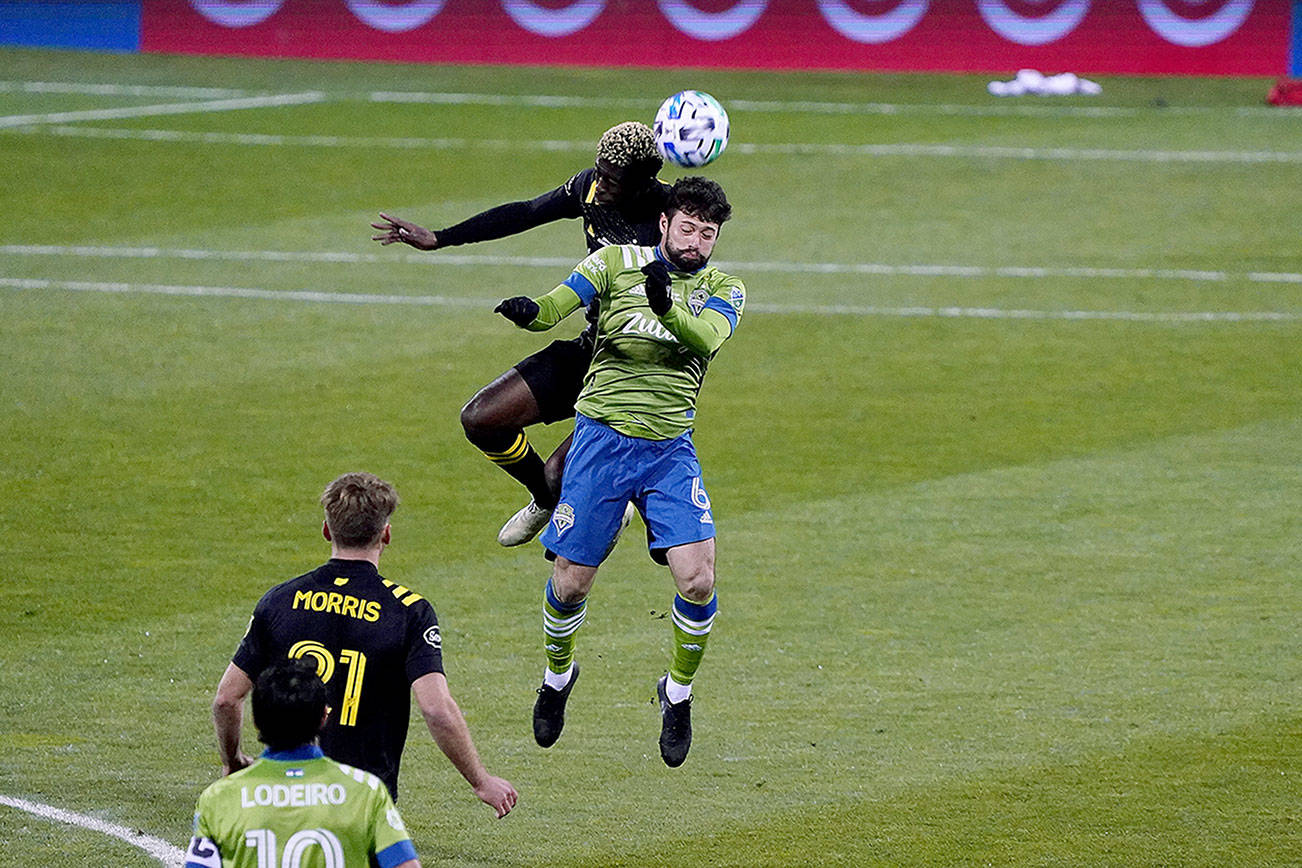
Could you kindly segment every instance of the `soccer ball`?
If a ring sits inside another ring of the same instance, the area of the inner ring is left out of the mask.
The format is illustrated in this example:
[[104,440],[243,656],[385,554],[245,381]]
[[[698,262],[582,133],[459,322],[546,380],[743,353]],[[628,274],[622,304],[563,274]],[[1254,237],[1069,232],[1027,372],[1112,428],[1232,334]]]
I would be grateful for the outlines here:
[[663,102],[656,115],[653,130],[658,149],[665,159],[679,166],[690,168],[701,167],[715,160],[726,148],[729,138],[729,121],[727,113],[719,102],[707,93],[693,90],[685,90],[674,95]]

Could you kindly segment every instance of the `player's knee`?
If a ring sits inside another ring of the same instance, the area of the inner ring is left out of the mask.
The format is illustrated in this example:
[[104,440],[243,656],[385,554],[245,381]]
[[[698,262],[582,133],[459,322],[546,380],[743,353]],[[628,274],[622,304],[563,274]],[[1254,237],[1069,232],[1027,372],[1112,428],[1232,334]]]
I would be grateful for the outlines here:
[[476,398],[473,398],[461,408],[460,415],[460,422],[466,437],[472,440],[480,425],[480,414],[477,404]]
[[501,429],[496,423],[490,408],[480,395],[476,395],[461,409],[460,420],[465,436],[473,443],[479,444],[485,438],[490,438]]
[[562,557],[558,557],[551,581],[552,591],[560,602],[572,605],[583,601],[589,592],[595,577],[596,569],[571,562]]
[[696,569],[678,578],[677,583],[679,594],[690,602],[702,604],[708,602],[714,591],[715,578],[713,569],[707,565],[702,565]]

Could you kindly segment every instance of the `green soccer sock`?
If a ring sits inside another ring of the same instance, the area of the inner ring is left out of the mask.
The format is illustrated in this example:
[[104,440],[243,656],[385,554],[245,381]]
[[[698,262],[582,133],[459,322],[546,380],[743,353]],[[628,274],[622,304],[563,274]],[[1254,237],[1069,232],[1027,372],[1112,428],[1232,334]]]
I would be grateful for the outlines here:
[[543,613],[544,644],[549,670],[554,673],[562,674],[568,671],[574,659],[575,635],[586,617],[586,600],[575,603],[562,603],[555,594],[550,578],[545,586]]
[[672,680],[683,686],[691,684],[702,660],[707,642],[717,610],[717,595],[712,594],[711,598],[704,604],[693,603],[678,595],[674,598],[672,618],[675,645],[669,674]]

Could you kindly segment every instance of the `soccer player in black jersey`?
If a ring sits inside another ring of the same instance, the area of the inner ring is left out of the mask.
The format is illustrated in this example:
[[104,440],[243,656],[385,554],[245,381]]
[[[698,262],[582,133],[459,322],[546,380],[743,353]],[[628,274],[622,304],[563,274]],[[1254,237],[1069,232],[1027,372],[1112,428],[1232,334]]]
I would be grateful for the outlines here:
[[396,800],[399,766],[406,739],[412,693],[436,743],[472,787],[476,795],[503,817],[514,805],[518,797],[510,782],[489,774],[481,762],[460,709],[450,693],[443,671],[439,625],[431,604],[419,594],[380,575],[377,563],[392,534],[389,519],[399,501],[391,485],[370,474],[349,472],[330,483],[320,499],[325,511],[323,534],[332,546],[332,558],[323,566],[271,589],[258,602],[246,633],[221,680],[212,708],[224,775],[239,770],[253,761],[239,749],[244,702],[259,674],[273,662],[287,658],[311,660],[326,685],[332,713],[320,736],[320,746],[331,758],[377,775]]
[[[384,245],[402,242],[422,251],[501,238],[561,219],[581,218],[589,254],[609,244],[656,245],[660,239],[659,217],[667,200],[668,187],[655,176],[663,165],[650,129],[642,123],[624,122],[606,131],[599,141],[595,165],[576,174],[560,186],[533,199],[500,205],[436,232],[385,213],[373,227],[381,232],[372,238]],[[561,473],[571,437],[565,438],[545,463],[531,445],[523,428],[574,418],[574,406],[593,354],[595,306],[589,310],[589,326],[578,338],[556,341],[523,360],[482,389],[462,408],[461,421],[467,438],[491,460],[527,488],[533,499],[502,527],[498,542],[509,547],[530,541],[546,525],[559,496]]]

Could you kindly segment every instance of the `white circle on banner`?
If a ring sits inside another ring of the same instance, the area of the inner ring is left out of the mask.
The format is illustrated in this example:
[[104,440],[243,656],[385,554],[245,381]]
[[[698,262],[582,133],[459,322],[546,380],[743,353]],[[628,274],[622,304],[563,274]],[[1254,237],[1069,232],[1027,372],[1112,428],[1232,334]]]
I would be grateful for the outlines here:
[[[1254,6],[1253,0],[1228,0],[1216,13],[1196,19],[1189,19],[1172,10],[1163,0],[1139,0],[1139,11],[1150,28],[1166,41],[1184,47],[1202,47],[1220,42],[1236,31],[1244,22]],[[1207,0],[1193,0],[1202,6]]]
[[1039,46],[1059,40],[1075,29],[1090,9],[1090,0],[1066,0],[1044,15],[1032,16],[1024,15],[1011,9],[1004,0],[978,0],[978,11],[987,24],[998,34],[1009,41],[1020,45]]
[[534,34],[547,37],[561,37],[570,35],[587,27],[604,9],[606,0],[579,0],[562,9],[555,9],[539,6],[529,0],[502,0],[503,9],[520,27]]
[[365,24],[374,29],[392,33],[406,32],[424,25],[441,11],[447,0],[413,0],[402,6],[391,5],[373,0],[345,0],[347,7]]
[[717,41],[735,37],[751,28],[767,8],[768,0],[741,0],[728,10],[715,13],[700,10],[686,0],[656,0],[660,11],[676,29],[687,35],[703,41]]
[[930,0],[906,0],[887,13],[875,14],[862,13],[853,9],[843,0],[816,0],[819,10],[826,22],[845,37],[860,43],[880,44],[892,41],[912,30],[928,11]]
[[231,2],[231,0],[189,0],[190,5],[202,16],[213,23],[229,28],[240,28],[259,24],[275,13],[283,4],[284,0],[253,0],[253,2]]

